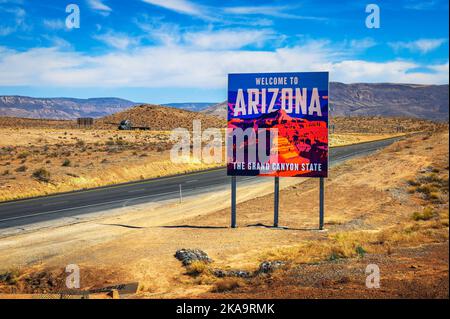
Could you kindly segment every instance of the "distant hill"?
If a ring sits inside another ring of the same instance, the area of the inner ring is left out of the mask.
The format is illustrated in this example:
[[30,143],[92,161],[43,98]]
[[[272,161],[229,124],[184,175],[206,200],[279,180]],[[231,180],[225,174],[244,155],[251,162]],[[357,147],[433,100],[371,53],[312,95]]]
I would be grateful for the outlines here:
[[194,102],[188,102],[186,103],[174,103],[162,104],[163,106],[167,106],[186,110],[193,111],[201,111],[209,107],[218,104],[214,102],[198,102],[200,103]]
[[186,128],[191,130],[193,125],[193,120],[197,119],[201,121],[202,129],[213,127],[221,128],[226,126],[225,120],[212,116],[197,112],[188,111],[165,106],[145,104],[143,104],[118,113],[113,114],[102,118],[95,121],[97,128],[116,128],[120,121],[125,120],[130,120],[133,126],[147,126],[152,130],[171,130],[175,128]]
[[[382,83],[378,84],[368,83],[348,84],[333,82],[330,85],[330,98],[331,114],[335,116],[358,116],[409,117],[443,121],[448,121],[449,115],[449,85],[422,85]],[[223,118],[227,118],[227,103],[223,102],[207,108],[201,111],[206,114],[218,116]]]
[[93,98],[87,99],[65,98],[37,98],[22,96],[0,96],[0,116],[28,118],[43,119],[74,119],[80,117],[92,117],[97,118],[124,110],[137,104],[127,100],[116,98]]
[[206,114],[223,118],[227,118],[227,101],[225,101],[209,107],[208,107],[200,112],[202,112]]

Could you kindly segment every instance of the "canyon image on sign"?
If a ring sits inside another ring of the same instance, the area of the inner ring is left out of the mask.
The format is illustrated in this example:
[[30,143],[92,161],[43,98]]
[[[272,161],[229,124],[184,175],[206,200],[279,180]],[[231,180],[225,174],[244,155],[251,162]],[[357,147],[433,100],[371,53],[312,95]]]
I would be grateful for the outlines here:
[[313,177],[327,177],[328,171],[328,104],[329,72],[299,72],[297,73],[260,73],[228,74],[228,132],[227,173],[231,176],[241,175],[246,176]]

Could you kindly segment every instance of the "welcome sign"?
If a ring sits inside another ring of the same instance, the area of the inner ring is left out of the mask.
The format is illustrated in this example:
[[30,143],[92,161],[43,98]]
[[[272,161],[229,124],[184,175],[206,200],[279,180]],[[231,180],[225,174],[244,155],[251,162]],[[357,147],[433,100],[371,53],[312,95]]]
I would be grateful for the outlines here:
[[328,98],[329,76],[328,72],[301,72],[299,73],[278,73],[228,74],[228,138],[227,169],[228,175],[234,176],[239,175],[282,176],[328,177]]

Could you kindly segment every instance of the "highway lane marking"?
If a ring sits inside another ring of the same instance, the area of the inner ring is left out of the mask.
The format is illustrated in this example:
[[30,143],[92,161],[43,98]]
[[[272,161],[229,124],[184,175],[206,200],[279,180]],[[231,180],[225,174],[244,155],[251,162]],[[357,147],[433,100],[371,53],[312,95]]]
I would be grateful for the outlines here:
[[64,201],[54,202],[41,204],[41,206],[50,206],[66,203],[70,202],[66,200],[67,201]]
[[190,183],[196,182],[199,180],[192,180],[184,182],[187,184]]
[[[175,191],[142,196],[127,199],[123,199],[105,202],[75,207],[73,207],[57,210],[26,215],[15,217],[8,218],[4,219],[0,219],[0,222],[15,220],[44,215],[56,213],[60,212],[92,207],[109,204],[123,202],[127,203],[134,200],[146,198],[166,195],[173,194],[179,194],[179,190]],[[218,184],[214,185],[210,185],[188,190],[185,192],[193,191],[199,189],[211,189],[212,186],[218,186],[224,184]]]
[[163,193],[150,195],[142,196],[129,199],[124,199],[118,200],[99,203],[68,208],[51,211],[32,214],[15,217],[12,217],[4,219],[0,219],[0,222],[15,220],[44,215],[56,213],[64,211],[67,211],[79,209],[93,207],[101,205],[105,205],[115,203],[126,201],[130,201],[144,198],[158,196],[170,194],[178,194],[178,192],[166,192],[168,193]]
[[139,189],[135,190],[131,190],[127,192],[129,193],[139,192],[146,191],[146,189],[145,189]]
[[[166,180],[177,178],[185,178],[188,176],[192,176],[210,173],[212,173],[226,169],[226,167],[220,167],[220,168],[190,173],[186,175],[180,175],[157,178],[145,181],[128,183],[124,185],[119,185],[103,187],[99,189],[91,189],[79,191],[75,191],[71,193],[58,194],[50,195],[51,198],[55,198],[59,197],[90,193],[97,191],[101,191],[105,190],[116,189],[124,187],[128,187],[132,185],[136,185],[149,184]],[[356,146],[360,144],[365,144],[382,142],[386,142],[389,140],[400,140],[403,136],[399,136],[397,137],[387,138],[383,139],[365,142],[346,145],[341,146],[336,148],[341,148],[352,146]],[[26,202],[38,200],[42,200],[46,196],[41,196],[41,197],[25,199],[10,202],[0,203],[0,207],[10,205],[10,204]],[[333,159],[336,161],[344,159],[352,155],[342,156],[342,159]],[[382,148],[388,145],[382,145],[376,148],[377,149]],[[356,155],[364,152],[358,152],[353,154]],[[331,149],[336,147],[330,147]],[[369,149],[364,151],[370,151]]]
[[[185,175],[180,175],[164,177],[157,178],[145,181],[137,182],[130,182],[124,185],[107,186],[97,189],[93,189],[81,190],[68,193],[61,194],[57,194],[49,195],[49,197],[55,198],[65,196],[90,193],[92,192],[99,191],[114,189],[136,185],[149,184],[163,181],[176,178],[186,178],[187,176],[191,176],[210,173],[223,170],[225,171],[227,167],[220,167],[220,168],[190,173]],[[44,198],[47,196],[39,196],[41,197],[18,200],[2,203],[0,203],[0,206],[4,206],[10,204],[18,203],[27,202],[35,200],[39,200]]]
[[[178,191],[172,191],[174,192],[169,192],[150,195],[141,196],[127,199],[123,199],[105,202],[68,208],[46,212],[44,212],[15,217],[8,218],[4,219],[0,219],[0,222],[22,219],[37,216],[51,214],[60,212],[92,207],[110,204],[115,203],[124,202],[126,206],[129,202],[134,200],[146,198],[171,194],[178,194]],[[376,151],[388,145],[384,145],[373,148],[370,148],[366,150],[357,152],[347,155],[343,156],[339,159],[335,159],[329,162],[332,162],[341,160],[345,160],[346,158],[356,156],[363,153]],[[192,189],[188,189],[187,192],[193,192],[200,189],[211,189],[212,186],[227,186],[223,184],[215,184],[217,185],[212,185],[196,187]],[[246,177],[241,179],[242,182],[254,180],[258,179],[256,175],[251,177]],[[210,171],[205,171],[201,173],[206,173]]]
[[[176,191],[142,196],[127,199],[123,199],[105,202],[81,206],[62,209],[46,212],[32,214],[15,217],[12,217],[4,219],[0,219],[0,222],[15,220],[44,215],[57,213],[60,212],[73,210],[92,207],[122,202],[126,204],[131,201],[144,198],[160,196],[172,194],[178,195],[180,191]],[[191,192],[200,189],[211,189],[212,186],[225,186],[222,184],[218,184],[214,185],[210,185],[187,190],[186,192]]]

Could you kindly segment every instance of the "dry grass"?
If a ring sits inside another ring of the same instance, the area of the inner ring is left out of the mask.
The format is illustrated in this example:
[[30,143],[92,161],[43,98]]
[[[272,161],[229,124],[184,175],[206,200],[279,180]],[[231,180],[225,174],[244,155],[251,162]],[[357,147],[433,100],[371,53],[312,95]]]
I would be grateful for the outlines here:
[[238,288],[242,286],[244,282],[242,279],[238,278],[224,278],[216,281],[212,289],[212,292],[217,292],[219,293],[224,292],[228,292]]
[[404,136],[406,133],[377,133],[379,134],[371,133],[337,133],[335,134],[330,134],[330,147],[342,146],[373,141],[378,140],[385,139],[397,136]]
[[425,207],[422,212],[414,212],[412,216],[412,219],[416,221],[420,221],[420,220],[424,221],[429,220],[436,216],[438,214],[430,207]]
[[205,164],[197,162],[183,163],[171,163],[169,151],[172,146],[170,138],[170,132],[142,131],[90,130],[66,129],[49,129],[45,128],[20,129],[0,128],[1,139],[0,144],[0,201],[43,195],[74,190],[89,188],[176,174],[216,167],[222,164]]
[[210,273],[210,268],[208,264],[202,261],[194,261],[186,267],[186,273],[191,276],[198,276],[203,274],[205,275],[209,275]]
[[[224,294],[212,293],[216,299],[247,290],[256,291],[255,282],[262,281],[261,291],[278,283],[285,290],[287,276],[296,269],[312,268],[311,275],[328,267],[330,275],[338,266],[363,269],[378,252],[381,260],[389,262],[399,257],[404,247],[419,247],[428,243],[440,243],[448,240],[448,201],[443,187],[441,195],[444,202],[436,202],[428,199],[418,192],[408,193],[407,189],[424,178],[429,182],[437,181],[436,177],[428,178],[429,174],[437,174],[438,179],[445,179],[448,174],[448,133],[439,133],[422,140],[422,135],[415,136],[367,157],[354,159],[332,168],[326,183],[326,232],[316,232],[318,205],[317,180],[309,179],[300,184],[284,187],[280,197],[280,224],[290,227],[285,230],[267,228],[273,220],[272,193],[273,185],[269,182],[266,188],[252,187],[238,198],[238,229],[223,228],[229,224],[229,193],[204,195],[190,202],[172,204],[158,208],[153,205],[131,208],[122,213],[68,226],[40,230],[0,240],[0,264],[7,268],[19,260],[28,263],[38,259],[40,265],[63,267],[66,263],[81,260],[104,266],[106,260],[112,270],[126,262],[127,269],[146,285],[152,285],[151,292],[142,297],[190,297],[209,291],[222,279],[215,278],[204,265],[196,265],[188,271],[172,255],[181,246],[198,247],[208,253],[215,261],[209,268],[256,270],[262,260],[287,260],[286,268],[252,279],[238,281],[240,286]],[[430,207],[437,213],[432,219],[415,221],[412,217],[414,212],[423,212],[424,207]],[[141,226],[141,230],[110,226],[114,224]],[[351,298],[357,279],[350,274],[351,287],[348,293]],[[415,263],[416,255],[410,255],[406,268]],[[340,295],[343,291],[337,289],[342,278],[336,278],[337,285],[334,291]],[[166,225],[189,225],[194,227],[172,228]],[[440,278],[446,274],[435,271],[431,276]],[[434,267],[422,266],[425,272],[433,272]],[[293,179],[284,179],[282,183],[291,183]],[[396,289],[390,296],[398,296]],[[364,281],[357,281],[364,288]],[[54,256],[47,257],[49,250]],[[73,245],[82,241],[83,245]],[[33,250],[28,249],[33,242]],[[62,162],[58,159],[58,168]]]
[[[405,146],[415,147],[417,155],[421,156],[422,152],[426,152],[429,158],[422,163],[428,163],[416,172],[414,178],[398,179],[397,174],[389,173],[388,180],[393,181],[397,180],[395,190],[395,194],[409,194],[408,201],[412,208],[415,202],[422,210],[407,214],[397,211],[395,219],[389,222],[375,219],[382,212],[376,211],[370,211],[371,220],[378,225],[372,229],[352,230],[344,230],[345,219],[336,219],[326,224],[332,230],[319,238],[306,239],[296,244],[268,249],[259,255],[259,261],[272,260],[281,260],[286,262],[286,267],[271,276],[271,281],[290,282],[298,269],[302,269],[302,265],[312,265],[333,262],[341,259],[356,260],[363,257],[367,254],[390,255],[395,251],[403,249],[415,248],[430,244],[444,243],[448,242],[449,236],[448,230],[449,224],[448,201],[448,135],[441,134],[430,137],[424,140],[419,137],[414,139],[415,143],[400,142],[385,150],[386,154],[394,153],[396,160],[408,154],[410,148]],[[241,283],[242,291],[252,291],[256,285],[262,289],[267,286],[266,279],[261,276]],[[427,153],[430,146],[419,146],[420,141],[430,141],[435,151],[432,155]]]
[[[170,140],[170,131],[125,131],[89,129],[20,128],[0,128],[0,134],[4,137],[0,141],[0,166],[2,173],[0,177],[0,201],[16,199],[109,185],[195,171],[222,166],[225,162],[208,164],[195,161],[191,161],[187,163],[171,163],[169,152],[174,142]],[[342,134],[331,137],[331,146],[338,146],[385,138],[393,135],[385,134],[363,134],[359,136],[355,134]],[[33,174],[38,170],[47,172],[44,177]]]
[[226,121],[219,118],[201,113],[167,107],[156,105],[141,105],[103,118],[96,121],[95,126],[98,128],[104,128],[111,129],[117,126],[118,123],[124,119],[129,119],[136,126],[146,126],[153,130],[171,130],[177,128],[185,128],[192,131],[193,120],[200,120],[202,123],[202,128],[222,128],[226,127]]
[[[38,120],[11,118],[0,118],[0,169],[0,201],[31,197],[109,185],[195,171],[224,165],[224,163],[206,164],[193,161],[178,164],[170,162],[169,151],[173,144],[170,140],[170,129],[177,127],[191,128],[193,119],[201,119],[203,129],[210,127],[225,127],[225,121],[207,115],[164,107],[148,105],[143,105],[96,121],[93,129],[78,129],[74,121]],[[422,120],[378,118],[336,118],[331,121],[336,125],[336,134],[330,134],[330,146],[333,147],[382,139],[412,131],[427,130],[431,132],[442,129],[445,125]],[[419,182],[408,190],[412,193],[419,192],[436,201],[442,201],[439,189],[443,187],[444,181]],[[117,131],[114,124],[125,118],[129,118],[137,125],[148,125],[155,131]],[[43,178],[40,174],[33,174],[39,170],[47,172]],[[402,132],[398,132],[398,127],[402,127]]]
[[417,132],[421,131],[432,132],[448,130],[448,124],[443,122],[438,123],[429,120],[410,118],[384,117],[378,117],[374,116],[370,117],[332,117],[330,120],[330,125],[335,125],[336,133],[360,133],[375,134],[386,133],[398,133]]

